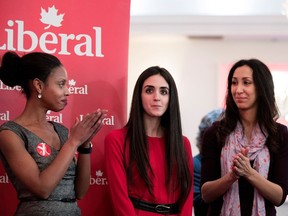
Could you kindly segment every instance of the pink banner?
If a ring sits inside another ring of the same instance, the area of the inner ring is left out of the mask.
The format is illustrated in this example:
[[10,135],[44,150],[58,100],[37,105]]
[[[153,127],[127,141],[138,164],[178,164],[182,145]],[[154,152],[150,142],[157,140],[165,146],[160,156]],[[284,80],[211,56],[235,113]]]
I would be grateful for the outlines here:
[[[85,198],[79,202],[83,215],[103,216],[112,215],[112,211],[103,161],[104,152],[103,141],[106,134],[112,129],[122,127],[126,121],[128,49],[130,9],[130,0],[108,0],[104,1],[94,0],[87,1],[49,0],[38,1],[34,0],[27,1],[23,0],[18,0],[17,3],[13,1],[0,1],[1,16],[0,25],[0,57],[8,50],[13,50],[20,54],[36,51],[41,51],[55,55],[62,61],[68,72],[69,87],[71,94],[68,100],[68,106],[60,113],[47,113],[47,119],[62,123],[69,128],[76,117],[80,118],[87,113],[99,108],[108,109],[108,115],[104,121],[105,125],[93,141],[93,152],[91,156],[92,166],[91,173],[90,188]],[[24,107],[25,99],[19,88],[9,88],[0,81],[0,124],[13,119],[21,112]],[[16,194],[1,164],[0,167],[0,215],[6,216],[13,215],[17,204]]]

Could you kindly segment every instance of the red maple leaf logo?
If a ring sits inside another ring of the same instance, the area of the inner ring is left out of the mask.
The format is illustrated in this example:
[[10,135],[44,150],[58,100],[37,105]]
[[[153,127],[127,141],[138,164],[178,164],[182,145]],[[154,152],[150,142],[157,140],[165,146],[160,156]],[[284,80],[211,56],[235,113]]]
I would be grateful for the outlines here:
[[62,26],[61,22],[63,21],[63,16],[65,15],[64,13],[62,14],[57,15],[58,9],[56,9],[54,5],[53,6],[48,8],[48,11],[47,11],[41,7],[41,17],[40,21],[45,24],[49,24],[43,29],[47,29],[50,28],[51,25],[57,27],[58,27]]

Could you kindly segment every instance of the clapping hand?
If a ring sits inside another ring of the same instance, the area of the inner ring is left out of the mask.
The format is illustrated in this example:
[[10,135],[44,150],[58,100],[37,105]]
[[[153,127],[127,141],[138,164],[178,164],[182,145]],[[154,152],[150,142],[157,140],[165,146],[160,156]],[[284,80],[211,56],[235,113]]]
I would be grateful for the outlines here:
[[102,128],[103,124],[102,120],[106,117],[107,110],[105,110],[97,109],[96,111],[91,113],[87,113],[81,121],[77,117],[73,126],[72,127],[71,126],[69,139],[71,139],[77,142],[77,146],[79,146],[83,144],[87,144],[91,141],[98,131]]
[[249,147],[245,147],[247,148],[242,148],[240,152],[236,155],[235,156],[233,162],[233,172],[234,172],[236,176],[240,177],[240,176],[244,177],[249,176],[253,168],[251,166],[249,156],[248,158]]
[[90,143],[93,138],[99,131],[102,128],[103,124],[103,120],[106,116],[107,114],[107,110],[103,110],[97,109],[98,110],[94,113],[98,116],[98,118],[95,122],[93,128],[94,128],[94,132],[92,134],[84,143],[85,144]]

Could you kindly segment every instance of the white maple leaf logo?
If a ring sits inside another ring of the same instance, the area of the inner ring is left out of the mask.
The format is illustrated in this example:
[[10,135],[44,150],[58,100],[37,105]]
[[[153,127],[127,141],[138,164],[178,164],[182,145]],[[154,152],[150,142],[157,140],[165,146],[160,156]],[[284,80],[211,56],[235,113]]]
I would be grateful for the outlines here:
[[57,15],[58,9],[56,9],[54,5],[53,6],[48,8],[48,11],[47,11],[41,7],[41,17],[40,21],[45,24],[49,24],[43,29],[47,29],[50,28],[51,25],[57,27],[58,27],[62,26],[61,22],[63,21],[63,16],[65,15],[64,13],[62,14]]
[[97,170],[99,171],[96,171],[96,176],[98,177],[102,177],[103,173],[101,170]]
[[76,85],[76,81],[74,79],[70,79],[72,80],[69,80],[69,85],[71,86],[75,86]]

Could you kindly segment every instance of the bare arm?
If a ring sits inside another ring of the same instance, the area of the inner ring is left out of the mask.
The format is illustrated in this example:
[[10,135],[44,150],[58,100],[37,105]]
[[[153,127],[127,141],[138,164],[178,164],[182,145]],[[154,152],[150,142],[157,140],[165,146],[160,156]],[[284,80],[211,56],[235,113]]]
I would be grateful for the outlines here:
[[238,180],[238,176],[232,171],[227,173],[223,176],[221,176],[221,160],[220,162],[222,147],[218,142],[216,133],[219,127],[219,123],[215,122],[217,123],[208,128],[203,136],[202,146],[201,173],[201,192],[202,198],[205,202],[209,203],[214,201],[219,198],[227,192],[230,188],[233,183]]
[[90,154],[78,154],[77,165],[76,175],[75,186],[76,198],[78,199],[82,199],[87,192],[89,188],[90,182],[91,164],[90,158]]
[[282,200],[283,194],[282,188],[278,185],[270,181],[265,178],[254,169],[252,168],[248,157],[246,156],[249,149],[242,149],[241,153],[239,153],[237,158],[235,159],[234,164],[234,169],[236,173],[240,176],[242,176],[248,180],[253,186],[253,187],[257,189],[260,194],[272,203],[277,206],[279,206],[280,205]]
[[62,148],[57,156],[51,164],[45,169],[41,173],[36,163],[25,148],[24,142],[14,133],[8,130],[4,130],[0,132],[0,150],[5,157],[12,171],[19,180],[33,193],[40,198],[46,199],[59,183],[65,174],[75,154],[77,147],[84,142],[93,134],[96,129],[95,122],[98,118],[96,113],[93,113],[86,116],[81,122],[77,121],[76,122],[71,129],[69,138]]
[[202,186],[201,188],[202,198],[204,201],[208,203],[213,201],[215,200],[224,194],[238,178],[233,172],[229,172],[231,173],[228,173],[222,177],[216,180],[210,181],[205,182]]
[[[78,157],[76,174],[75,189],[77,199],[82,199],[89,189],[90,181],[91,166],[90,157],[91,154],[80,154],[79,152]],[[96,129],[92,135],[86,142],[81,145],[81,147],[85,148],[89,148],[90,144],[90,143],[93,138],[99,131],[102,127],[103,126],[102,121],[106,116],[107,111],[105,110],[98,110],[97,109],[99,118],[96,123],[97,126]]]

